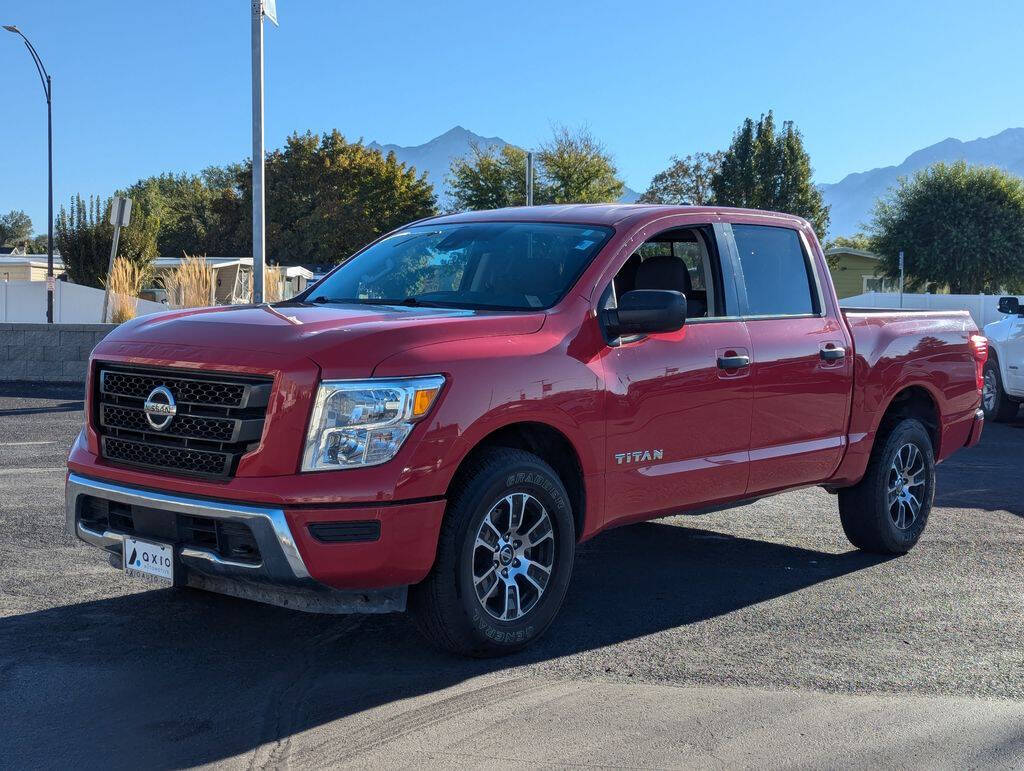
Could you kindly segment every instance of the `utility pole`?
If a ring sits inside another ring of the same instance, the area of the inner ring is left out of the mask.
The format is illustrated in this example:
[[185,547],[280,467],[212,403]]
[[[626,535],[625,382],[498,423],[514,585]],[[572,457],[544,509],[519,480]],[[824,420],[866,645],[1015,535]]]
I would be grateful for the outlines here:
[[48,158],[48,248],[47,293],[47,323],[53,323],[53,307],[55,283],[53,260],[53,195],[52,132],[52,80],[34,47],[25,35],[15,25],[3,25],[4,29],[21,37],[30,53],[37,68],[38,73],[41,79],[47,104]]
[[263,18],[265,14],[277,27],[276,0],[251,0],[252,4],[252,206],[253,283],[252,302],[260,305],[264,299],[265,250],[265,187],[264,182],[265,160],[264,144],[263,29]]
[[526,163],[526,206],[534,206],[534,152],[527,152]]

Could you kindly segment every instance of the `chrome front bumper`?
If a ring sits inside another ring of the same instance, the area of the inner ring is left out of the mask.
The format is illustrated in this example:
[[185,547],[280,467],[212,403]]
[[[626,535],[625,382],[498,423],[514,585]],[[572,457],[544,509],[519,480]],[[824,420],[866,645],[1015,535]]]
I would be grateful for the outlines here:
[[210,550],[177,544],[174,551],[185,569],[188,584],[203,589],[305,611],[336,613],[379,613],[405,610],[406,587],[382,590],[344,591],[327,587],[312,578],[298,550],[283,510],[186,497],[124,486],[71,473],[66,482],[66,514],[68,531],[75,537],[118,558],[122,556],[124,532],[91,529],[79,519],[80,498],[88,496],[169,512],[242,524],[249,528],[259,548],[259,563],[246,563],[229,560]]
[[107,530],[101,532],[89,528],[79,520],[79,497],[88,496],[175,513],[243,524],[250,529],[258,545],[261,559],[260,563],[243,563],[225,559],[215,552],[199,548],[181,547],[176,549],[182,564],[209,576],[302,585],[312,580],[299,553],[282,510],[175,496],[170,494],[137,489],[88,478],[73,473],[68,476],[66,488],[67,525],[70,533],[85,542],[120,556],[123,534]]

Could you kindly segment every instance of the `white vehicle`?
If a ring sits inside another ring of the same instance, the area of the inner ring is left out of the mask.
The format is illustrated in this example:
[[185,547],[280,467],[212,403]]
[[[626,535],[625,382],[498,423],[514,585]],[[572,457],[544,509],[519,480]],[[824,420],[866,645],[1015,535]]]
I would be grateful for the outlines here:
[[1001,297],[999,301],[999,311],[1007,316],[1003,319],[987,324],[983,331],[989,342],[989,357],[984,369],[984,382],[982,406],[987,420],[1006,421],[1015,419],[1024,396],[1024,312],[1018,297]]

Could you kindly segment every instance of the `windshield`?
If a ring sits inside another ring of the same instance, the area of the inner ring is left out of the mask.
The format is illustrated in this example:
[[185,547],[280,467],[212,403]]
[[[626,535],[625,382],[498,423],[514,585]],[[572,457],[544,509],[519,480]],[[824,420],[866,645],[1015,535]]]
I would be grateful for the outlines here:
[[495,222],[415,226],[390,235],[361,252],[316,286],[305,299],[312,302],[353,302],[379,304],[434,305],[441,307],[524,310],[548,308],[560,301],[612,233],[611,228],[579,225]]

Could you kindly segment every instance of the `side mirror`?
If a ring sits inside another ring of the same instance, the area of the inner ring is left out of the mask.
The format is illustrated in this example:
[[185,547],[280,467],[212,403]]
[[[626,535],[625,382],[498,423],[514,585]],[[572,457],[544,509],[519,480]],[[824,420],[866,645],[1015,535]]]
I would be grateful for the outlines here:
[[1018,297],[1007,296],[1009,297],[1000,297],[998,304],[998,311],[1005,314],[1020,314],[1020,303]]
[[617,308],[605,310],[603,314],[603,321],[610,340],[623,336],[677,331],[685,324],[687,310],[686,296],[678,291],[661,290],[634,290],[625,293],[619,299]]

